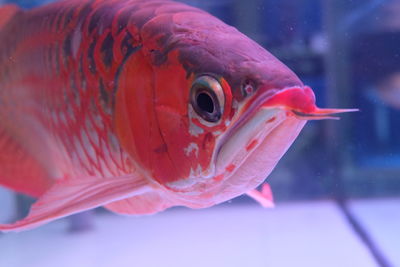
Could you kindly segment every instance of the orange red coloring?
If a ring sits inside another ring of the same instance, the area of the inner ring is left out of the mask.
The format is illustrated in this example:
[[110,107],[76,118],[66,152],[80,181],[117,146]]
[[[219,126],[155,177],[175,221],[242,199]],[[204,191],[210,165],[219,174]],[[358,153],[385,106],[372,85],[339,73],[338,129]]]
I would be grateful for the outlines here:
[[0,10],[0,185],[39,198],[25,219],[9,225],[0,225],[0,231],[17,231],[29,229],[74,213],[101,206],[120,214],[152,214],[177,205],[193,208],[209,207],[246,193],[267,206],[272,206],[272,193],[267,185],[262,192],[252,191],[262,183],[295,139],[307,120],[327,118],[332,114],[351,110],[327,110],[316,108],[313,91],[304,85],[294,73],[262,47],[232,27],[203,11],[177,2],[161,0],[66,0],[27,11],[14,6],[4,6]]

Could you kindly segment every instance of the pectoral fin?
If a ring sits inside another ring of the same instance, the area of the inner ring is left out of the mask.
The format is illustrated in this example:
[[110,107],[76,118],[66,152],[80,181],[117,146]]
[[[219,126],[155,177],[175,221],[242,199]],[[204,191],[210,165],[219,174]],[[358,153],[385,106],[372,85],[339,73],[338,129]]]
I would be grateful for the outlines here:
[[39,197],[48,190],[49,190],[56,180],[52,179],[43,163],[39,161],[37,156],[29,151],[20,140],[3,128],[4,122],[5,121],[1,120],[0,133],[0,185],[21,193],[34,197]]
[[271,188],[269,184],[263,184],[261,192],[255,189],[248,192],[247,193],[248,196],[252,198],[265,208],[271,208],[275,207],[273,195]]
[[14,15],[20,11],[21,11],[19,7],[15,5],[11,4],[10,4],[0,7],[0,28],[1,28],[9,22],[14,16]]
[[27,230],[57,219],[63,217],[79,212],[101,206],[113,202],[145,193],[151,191],[152,189],[148,182],[139,175],[133,175],[100,179],[93,177],[89,177],[81,179],[64,179],[59,181],[54,185],[43,195],[39,199],[31,208],[29,215],[25,218],[13,224],[6,224],[0,225],[0,231],[6,232]]

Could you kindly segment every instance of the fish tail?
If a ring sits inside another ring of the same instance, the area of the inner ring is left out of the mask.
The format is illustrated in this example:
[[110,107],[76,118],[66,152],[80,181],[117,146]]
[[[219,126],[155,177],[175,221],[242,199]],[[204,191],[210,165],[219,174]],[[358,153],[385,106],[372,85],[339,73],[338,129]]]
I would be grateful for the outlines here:
[[6,25],[7,25],[9,21],[10,21],[14,18],[16,14],[17,14],[22,10],[16,5],[12,4],[8,4],[1,7],[0,8],[0,29],[1,29]]

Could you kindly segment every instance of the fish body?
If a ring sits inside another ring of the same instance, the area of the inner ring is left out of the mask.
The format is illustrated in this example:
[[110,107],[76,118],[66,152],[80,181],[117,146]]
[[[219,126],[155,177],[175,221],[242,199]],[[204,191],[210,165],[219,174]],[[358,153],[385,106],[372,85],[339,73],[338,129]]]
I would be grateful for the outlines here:
[[252,190],[262,183],[294,140],[308,119],[326,118],[330,114],[347,110],[325,110],[317,108],[312,90],[303,84],[295,74],[263,48],[235,29],[203,11],[183,4],[165,0],[67,0],[26,11],[14,6],[5,6],[0,11],[0,184],[19,192],[39,198],[27,218],[10,225],[0,225],[0,231],[18,231],[32,228],[52,220],[101,205],[115,212],[125,214],[151,214],[179,205],[195,208],[209,207],[247,192],[256,199],[263,197]]

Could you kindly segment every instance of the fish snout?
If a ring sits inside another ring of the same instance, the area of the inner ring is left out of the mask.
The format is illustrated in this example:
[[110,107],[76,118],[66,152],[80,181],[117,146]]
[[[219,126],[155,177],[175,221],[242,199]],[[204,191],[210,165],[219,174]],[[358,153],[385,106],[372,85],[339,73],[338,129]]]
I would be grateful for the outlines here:
[[360,111],[357,109],[323,109],[316,106],[315,100],[315,96],[313,90],[307,86],[302,87],[292,87],[284,89],[280,91],[268,99],[263,105],[263,107],[280,107],[292,112],[298,119],[307,120],[311,120],[338,119],[337,117],[331,116],[336,114],[349,112],[353,112]]

